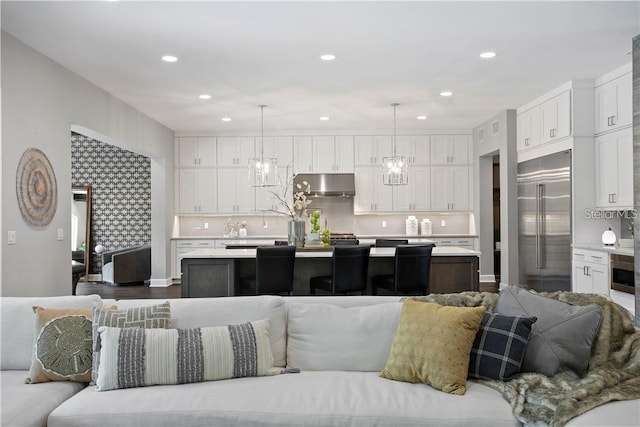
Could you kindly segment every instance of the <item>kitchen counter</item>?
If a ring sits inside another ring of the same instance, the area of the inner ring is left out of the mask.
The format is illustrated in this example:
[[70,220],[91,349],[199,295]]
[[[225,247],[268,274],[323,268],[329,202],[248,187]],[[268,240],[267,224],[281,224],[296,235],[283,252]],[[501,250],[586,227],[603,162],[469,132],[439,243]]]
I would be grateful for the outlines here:
[[[179,254],[182,270],[182,297],[214,297],[238,295],[238,286],[239,278],[255,276],[256,249],[241,249],[203,248]],[[479,274],[478,270],[480,252],[464,248],[450,246],[434,247],[431,260],[430,281],[430,293],[455,293],[465,291],[477,291],[479,286]],[[332,250],[301,250],[296,252],[296,258],[294,270],[294,295],[309,295],[309,281],[311,277],[322,275],[331,274]],[[368,284],[372,275],[393,273],[395,248],[371,248],[368,272]]]
[[[463,234],[442,234],[424,235],[410,236],[402,235],[362,234],[356,234],[357,239],[374,239],[378,238],[383,239],[427,239],[429,240],[439,238],[477,238],[477,235]],[[287,240],[287,235],[251,235],[244,237],[232,237],[221,235],[199,235],[197,236],[181,236],[171,237],[171,240],[194,239],[227,239],[250,240]]]
[[605,246],[601,244],[597,245],[598,244],[575,244],[571,247],[579,249],[584,249],[609,253],[616,254],[626,255],[630,256],[634,256],[634,248],[632,247],[626,248],[628,247],[609,246]]

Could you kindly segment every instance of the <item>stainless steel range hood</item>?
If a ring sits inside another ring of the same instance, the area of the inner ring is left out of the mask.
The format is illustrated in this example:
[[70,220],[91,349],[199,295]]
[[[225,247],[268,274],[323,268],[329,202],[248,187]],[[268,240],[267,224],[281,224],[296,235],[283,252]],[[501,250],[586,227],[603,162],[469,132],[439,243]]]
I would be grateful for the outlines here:
[[303,180],[310,185],[310,192],[312,196],[355,196],[355,182],[353,173],[333,173],[331,174],[299,174],[294,177],[294,192],[297,191],[296,185],[299,184],[304,188]]

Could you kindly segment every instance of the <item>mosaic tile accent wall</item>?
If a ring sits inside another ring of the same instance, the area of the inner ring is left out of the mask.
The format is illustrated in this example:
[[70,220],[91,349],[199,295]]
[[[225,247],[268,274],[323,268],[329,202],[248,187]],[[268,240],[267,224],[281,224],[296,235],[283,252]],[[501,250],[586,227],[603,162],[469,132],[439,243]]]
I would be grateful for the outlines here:
[[102,271],[99,257],[93,253],[96,245],[100,244],[109,249],[117,249],[151,242],[151,164],[149,158],[90,138],[76,133],[71,133],[71,175],[72,185],[90,185],[92,189],[92,211],[91,244],[90,274],[98,274]]

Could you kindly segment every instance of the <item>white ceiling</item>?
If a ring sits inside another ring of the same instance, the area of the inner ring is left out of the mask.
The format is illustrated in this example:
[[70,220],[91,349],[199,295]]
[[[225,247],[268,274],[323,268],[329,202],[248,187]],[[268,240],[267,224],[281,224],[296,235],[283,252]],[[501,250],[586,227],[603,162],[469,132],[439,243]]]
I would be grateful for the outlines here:
[[[73,2],[63,1],[29,2],[1,1],[2,29],[175,131],[256,134],[260,128],[260,104],[265,104],[264,134],[287,132],[392,132],[393,116],[392,102],[398,102],[398,133],[445,130],[468,130],[506,109],[516,108],[571,79],[595,78],[630,61],[631,39],[640,33],[640,1],[530,2],[266,2],[133,2],[127,1]],[[494,50],[499,55],[493,60],[479,59],[480,52]],[[176,55],[180,60],[170,65],[159,60],[163,54]],[[334,62],[320,61],[319,56],[330,51],[338,57]],[[438,95],[445,88],[455,94],[448,99]],[[205,102],[197,97],[206,92],[213,97]],[[418,114],[427,114],[428,120],[415,120]],[[320,116],[331,116],[331,121],[319,121]],[[227,115],[234,120],[226,123],[220,120]]]

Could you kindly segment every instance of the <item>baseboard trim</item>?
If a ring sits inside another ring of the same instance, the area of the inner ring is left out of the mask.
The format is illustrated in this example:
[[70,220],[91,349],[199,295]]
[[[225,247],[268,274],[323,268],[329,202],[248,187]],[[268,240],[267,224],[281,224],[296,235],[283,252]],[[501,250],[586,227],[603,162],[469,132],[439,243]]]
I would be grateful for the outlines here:
[[149,287],[168,287],[172,285],[173,283],[173,279],[171,278],[167,278],[165,279],[150,279],[149,282]]
[[479,282],[482,283],[495,283],[496,279],[494,274],[491,274],[487,275],[480,275],[479,278]]

